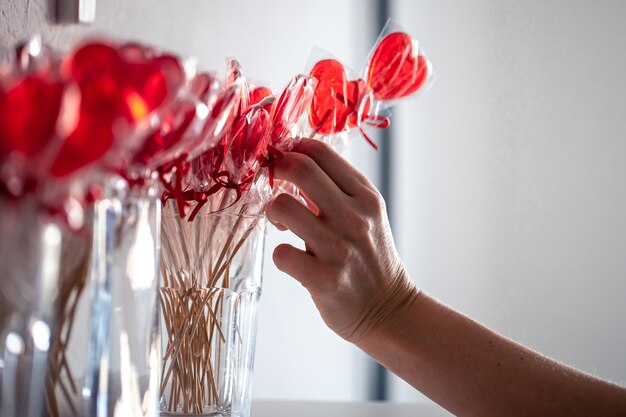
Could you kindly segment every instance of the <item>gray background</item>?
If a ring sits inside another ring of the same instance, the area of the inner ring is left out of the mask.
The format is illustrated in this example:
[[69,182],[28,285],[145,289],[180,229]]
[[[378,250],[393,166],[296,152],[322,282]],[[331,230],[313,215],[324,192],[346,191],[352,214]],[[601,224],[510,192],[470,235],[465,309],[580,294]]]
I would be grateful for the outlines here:
[[[394,215],[399,249],[415,281],[432,294],[493,328],[556,359],[622,384],[626,383],[626,169],[626,78],[623,70],[626,65],[626,1],[424,1],[396,0],[394,13],[416,29],[435,66],[437,80],[428,93],[412,103],[401,104],[396,108],[395,167]],[[394,389],[398,398],[411,398],[412,390]]]

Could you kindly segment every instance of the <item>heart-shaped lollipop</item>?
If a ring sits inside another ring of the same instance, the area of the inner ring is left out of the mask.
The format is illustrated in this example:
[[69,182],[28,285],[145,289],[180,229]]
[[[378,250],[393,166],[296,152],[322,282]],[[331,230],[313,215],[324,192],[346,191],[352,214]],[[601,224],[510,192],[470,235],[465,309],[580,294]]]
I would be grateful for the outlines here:
[[285,140],[293,136],[293,129],[310,106],[313,96],[314,88],[312,79],[301,74],[293,78],[284,90],[275,104],[272,114],[272,126],[270,134],[270,144],[274,147],[280,147]]
[[350,117],[351,114],[359,112],[359,105],[365,93],[364,83],[360,80],[348,81],[343,64],[333,59],[328,59],[317,62],[311,71],[311,76],[317,79],[317,85],[312,100],[310,110],[310,122],[318,134],[329,134],[342,131],[349,127],[355,126],[357,122],[356,116]]
[[201,139],[204,144],[198,149],[203,152],[217,144],[226,132],[230,129],[240,102],[241,92],[240,93],[241,84],[235,84],[224,90],[220,90],[215,96],[215,100],[210,101],[209,107],[210,111],[202,131]]
[[54,137],[57,120],[61,106],[63,87],[61,83],[56,81],[50,82],[35,75],[29,75],[19,80],[13,85],[8,88],[6,92],[0,92],[0,159],[14,151],[30,157],[41,151],[50,141]]
[[73,125],[66,122],[61,133],[64,140],[58,156],[52,164],[51,171],[54,176],[62,177],[99,159],[112,147],[114,139],[113,122],[124,113],[124,106],[122,102],[123,80],[123,61],[118,51],[111,46],[103,43],[90,43],[78,49],[63,63],[62,74],[67,78],[69,83],[75,83],[76,87],[70,87],[67,92],[65,102],[72,104],[64,107],[64,119],[74,121]]
[[255,163],[259,162],[266,148],[268,135],[270,127],[270,116],[266,109],[262,106],[253,106],[236,121],[232,129],[228,150],[233,166],[233,173],[237,173],[241,172],[241,177],[245,178],[253,173]]
[[63,177],[72,173],[78,169],[98,160],[112,147],[114,140],[113,124],[111,119],[107,116],[103,116],[97,111],[98,105],[81,105],[80,114],[76,126],[72,132],[64,141],[61,149],[51,168],[51,173],[57,177]]
[[248,82],[243,75],[240,63],[235,59],[229,59],[227,66],[226,82],[225,85],[227,89],[234,86],[238,86],[239,96],[238,104],[234,112],[235,119],[237,119],[250,108],[250,94]]
[[74,126],[68,126],[61,150],[51,169],[52,174],[59,177],[67,175],[101,158],[114,144],[116,138],[127,136],[136,124],[164,103],[184,83],[184,73],[179,62],[171,56],[151,56],[138,46],[127,45],[119,50],[108,44],[93,42],[78,48],[64,63],[62,71],[70,82],[75,83],[78,88],[70,92],[76,97],[69,102],[80,104],[66,108],[71,114],[65,118],[75,121]]
[[173,109],[162,116],[159,126],[155,131],[146,138],[142,147],[135,155],[135,161],[147,166],[160,165],[158,161],[162,161],[165,153],[180,143],[181,140],[196,116],[196,107],[193,103],[185,102],[180,102]]
[[430,66],[427,60],[423,55],[419,55],[415,47],[415,42],[408,34],[401,32],[395,32],[386,36],[379,44],[372,55],[368,69],[367,82],[369,87],[373,90],[375,98],[379,100],[391,100],[401,98],[416,92],[426,81],[430,73]]
[[124,68],[125,100],[133,120],[137,120],[145,116],[159,107],[175,92],[182,86],[185,80],[184,71],[180,62],[176,57],[169,55],[157,55],[150,49],[137,44],[126,44],[120,48],[120,52],[125,62]]
[[250,105],[254,105],[259,103],[264,99],[273,95],[272,91],[268,88],[263,86],[259,86],[254,88],[250,91]]
[[[146,137],[141,147],[135,154],[135,162],[155,168],[175,159],[184,153],[188,155],[196,150],[203,138],[202,134],[191,135],[188,130],[198,115],[198,106],[206,105],[207,112],[212,109],[208,106],[214,107],[219,98],[215,78],[209,73],[199,73],[190,81],[188,94],[183,97],[178,97],[161,113],[159,127]],[[211,122],[212,115],[209,111],[207,124]]]
[[314,131],[324,135],[341,132],[353,127],[357,127],[370,144],[374,145],[361,127],[362,123],[383,128],[389,126],[389,118],[375,114],[370,114],[374,100],[391,100],[401,98],[413,93],[423,86],[430,73],[430,65],[424,56],[419,55],[410,36],[402,32],[394,32],[385,37],[377,46],[368,65],[367,80],[358,79],[348,82],[344,66],[338,61],[331,58],[317,62],[311,71],[311,75],[317,79],[318,84],[310,108],[309,119]]

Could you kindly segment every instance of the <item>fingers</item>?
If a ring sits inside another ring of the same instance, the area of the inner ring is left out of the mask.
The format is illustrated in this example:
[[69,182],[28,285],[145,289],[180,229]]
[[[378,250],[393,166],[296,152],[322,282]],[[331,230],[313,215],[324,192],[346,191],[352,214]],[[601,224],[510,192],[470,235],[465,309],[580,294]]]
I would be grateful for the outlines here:
[[317,270],[318,272],[320,268],[319,262],[314,256],[307,252],[296,248],[288,244],[280,244],[275,249],[273,253],[273,260],[278,269],[286,273],[296,279],[304,286],[308,289],[311,285]]
[[314,254],[319,252],[326,237],[326,229],[319,218],[303,205],[291,196],[286,194],[281,194],[268,204],[266,210],[266,214],[272,223],[280,225],[290,230],[308,244]]
[[275,178],[275,187],[274,185],[275,195],[283,193],[288,194],[292,196],[297,200],[301,201],[304,205],[316,215],[320,214],[319,210],[311,200],[294,185],[288,181],[279,180]]
[[278,222],[268,218],[269,221],[280,231],[287,231],[288,229],[283,225]]
[[285,154],[283,158],[275,162],[273,166],[274,177],[277,179],[287,180],[297,186],[308,199],[310,199],[319,210],[324,213],[329,213],[337,209],[337,204],[345,200],[346,195],[331,179],[313,159],[302,153],[294,152],[290,152]]
[[316,162],[316,163],[343,192],[351,196],[357,194],[364,186],[371,187],[370,181],[350,163],[333,150],[331,146],[319,140],[309,139],[302,139],[299,143],[294,146],[293,151],[307,155]]

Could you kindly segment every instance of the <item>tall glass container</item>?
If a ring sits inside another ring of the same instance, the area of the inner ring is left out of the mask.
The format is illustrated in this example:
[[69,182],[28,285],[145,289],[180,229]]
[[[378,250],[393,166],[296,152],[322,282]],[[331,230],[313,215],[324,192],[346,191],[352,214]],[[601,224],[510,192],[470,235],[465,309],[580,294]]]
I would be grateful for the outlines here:
[[92,291],[94,302],[90,343],[90,371],[83,391],[88,404],[88,415],[100,417],[156,417],[158,413],[158,387],[160,348],[158,329],[158,306],[157,302],[160,260],[160,223],[161,205],[152,187],[125,188],[125,182],[108,183],[107,197],[94,202],[94,233],[92,270],[93,280]]
[[163,254],[163,275],[160,293],[163,354],[161,376],[161,415],[202,415],[232,417],[248,417],[250,412],[250,393],[254,359],[258,305],[260,296],[265,222],[263,215],[246,215],[245,204],[241,209],[214,213],[201,212],[191,220],[179,216],[173,201],[169,201],[162,218]]
[[0,286],[0,416],[43,416],[76,415],[82,411],[80,384],[85,379],[84,353],[82,368],[69,358],[67,346],[70,342],[72,330],[81,326],[75,323],[77,306],[89,298],[84,296],[90,292],[84,290],[87,285],[91,235],[91,229],[88,224],[79,231],[70,230],[61,218],[53,218],[43,211],[38,203],[27,198],[13,201],[0,201],[0,263],[3,269]]

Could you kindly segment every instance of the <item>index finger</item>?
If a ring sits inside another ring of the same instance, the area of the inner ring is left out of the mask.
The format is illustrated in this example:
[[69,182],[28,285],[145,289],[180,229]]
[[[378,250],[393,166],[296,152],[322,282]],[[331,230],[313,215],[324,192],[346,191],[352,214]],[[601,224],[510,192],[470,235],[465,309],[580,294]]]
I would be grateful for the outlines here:
[[370,188],[373,186],[366,176],[359,171],[338,153],[328,144],[319,140],[313,139],[303,139],[295,145],[292,151],[305,154],[314,160],[317,164],[346,195],[353,196],[365,187]]

